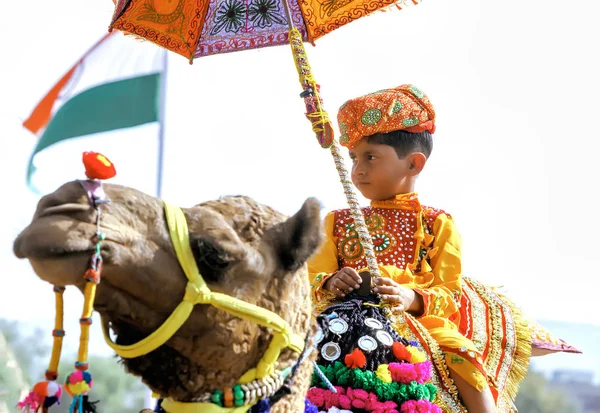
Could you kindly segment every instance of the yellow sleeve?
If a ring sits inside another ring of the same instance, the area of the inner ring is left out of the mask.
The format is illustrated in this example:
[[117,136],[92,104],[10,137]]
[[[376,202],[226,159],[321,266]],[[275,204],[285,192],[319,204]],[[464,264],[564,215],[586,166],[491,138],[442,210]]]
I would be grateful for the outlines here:
[[309,278],[314,301],[317,302],[322,298],[322,287],[326,280],[336,273],[339,269],[337,247],[336,239],[333,234],[334,230],[334,212],[331,212],[326,215],[324,222],[324,228],[325,232],[324,241],[317,253],[310,258],[308,262]]
[[432,279],[427,287],[413,289],[423,297],[424,303],[424,314],[420,317],[436,316],[453,322],[458,316],[458,308],[457,303],[461,293],[461,238],[452,218],[445,214],[440,214],[435,220],[433,228],[434,237],[432,248],[427,255],[429,264],[424,262],[420,273],[415,273],[415,279],[422,277]]

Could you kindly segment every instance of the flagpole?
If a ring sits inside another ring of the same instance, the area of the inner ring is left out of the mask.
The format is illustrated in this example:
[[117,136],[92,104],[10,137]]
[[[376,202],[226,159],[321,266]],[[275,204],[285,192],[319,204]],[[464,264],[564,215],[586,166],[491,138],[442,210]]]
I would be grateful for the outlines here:
[[[159,102],[159,122],[158,145],[157,170],[156,193],[156,198],[161,198],[162,194],[163,169],[164,159],[164,133],[166,105],[166,88],[167,78],[168,56],[166,48],[163,52],[163,71],[160,77]],[[152,391],[148,388],[145,393],[144,402],[144,409],[153,409],[156,403]]]
[[164,159],[164,129],[165,123],[166,101],[166,87],[167,79],[168,57],[168,53],[165,48],[163,51],[163,72],[160,78],[159,113],[159,124],[158,147],[157,172],[156,194],[157,198],[161,198],[162,194],[163,171]]

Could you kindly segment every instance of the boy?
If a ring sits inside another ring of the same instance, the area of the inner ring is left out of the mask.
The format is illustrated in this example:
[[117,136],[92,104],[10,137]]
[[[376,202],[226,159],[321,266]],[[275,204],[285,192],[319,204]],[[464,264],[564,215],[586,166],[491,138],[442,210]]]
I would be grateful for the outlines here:
[[[470,412],[484,413],[496,411],[494,399],[490,390],[481,357],[473,343],[458,332],[459,310],[461,287],[461,244],[459,234],[451,217],[442,210],[421,206],[414,190],[416,181],[432,151],[432,134],[435,130],[435,112],[427,96],[413,85],[403,85],[350,100],[339,109],[338,118],[341,134],[340,143],[349,148],[352,163],[352,180],[363,196],[371,200],[371,207],[362,209],[373,240],[382,276],[375,280],[375,293],[397,310],[405,310],[417,317],[446,355],[446,361],[463,402]],[[320,251],[309,263],[310,278],[315,301],[321,300],[326,290],[338,297],[343,297],[360,287],[362,280],[359,273],[368,270],[349,210],[339,210],[328,214],[325,220],[326,240]]]

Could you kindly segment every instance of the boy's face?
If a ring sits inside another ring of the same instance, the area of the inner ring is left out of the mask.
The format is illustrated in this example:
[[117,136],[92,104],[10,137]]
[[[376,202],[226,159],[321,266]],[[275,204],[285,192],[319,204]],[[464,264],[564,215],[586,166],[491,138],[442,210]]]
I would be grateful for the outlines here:
[[410,154],[403,158],[399,158],[394,148],[388,145],[368,143],[367,139],[362,139],[356,146],[349,151],[353,163],[352,168],[352,181],[365,198],[372,200],[382,200],[394,198],[398,194],[413,192],[415,178],[422,167],[415,169],[414,160],[414,154]]

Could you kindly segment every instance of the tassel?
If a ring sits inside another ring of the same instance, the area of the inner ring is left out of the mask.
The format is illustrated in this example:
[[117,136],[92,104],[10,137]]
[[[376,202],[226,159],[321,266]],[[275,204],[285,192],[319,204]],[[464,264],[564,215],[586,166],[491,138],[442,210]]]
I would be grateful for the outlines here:
[[25,398],[17,403],[17,408],[20,412],[25,413],[32,413],[37,412],[39,408],[43,401],[43,397],[31,390]]
[[83,413],[82,411],[83,397],[82,395],[76,395],[78,396],[74,396],[71,404],[69,409],[69,413]]
[[97,409],[95,405],[99,403],[99,400],[95,401],[89,401],[88,397],[90,397],[88,395],[84,395],[82,396],[83,400],[82,405],[83,413],[97,413]]
[[97,413],[96,405],[100,401],[95,401],[93,402],[89,401],[88,395],[78,395],[74,397],[70,407],[69,413]]
[[515,325],[516,345],[515,353],[513,357],[513,364],[507,379],[506,388],[506,392],[510,401],[514,401],[518,392],[520,383],[527,374],[531,355],[532,343],[532,332],[520,308],[514,304],[512,300],[498,292],[498,296],[503,300],[505,305],[509,308],[512,313]]
[[17,404],[17,408],[23,413],[36,412],[41,408],[44,413],[48,412],[49,408],[56,404],[60,404],[60,398],[62,394],[62,388],[53,380],[45,380],[35,384],[31,392],[21,401]]

